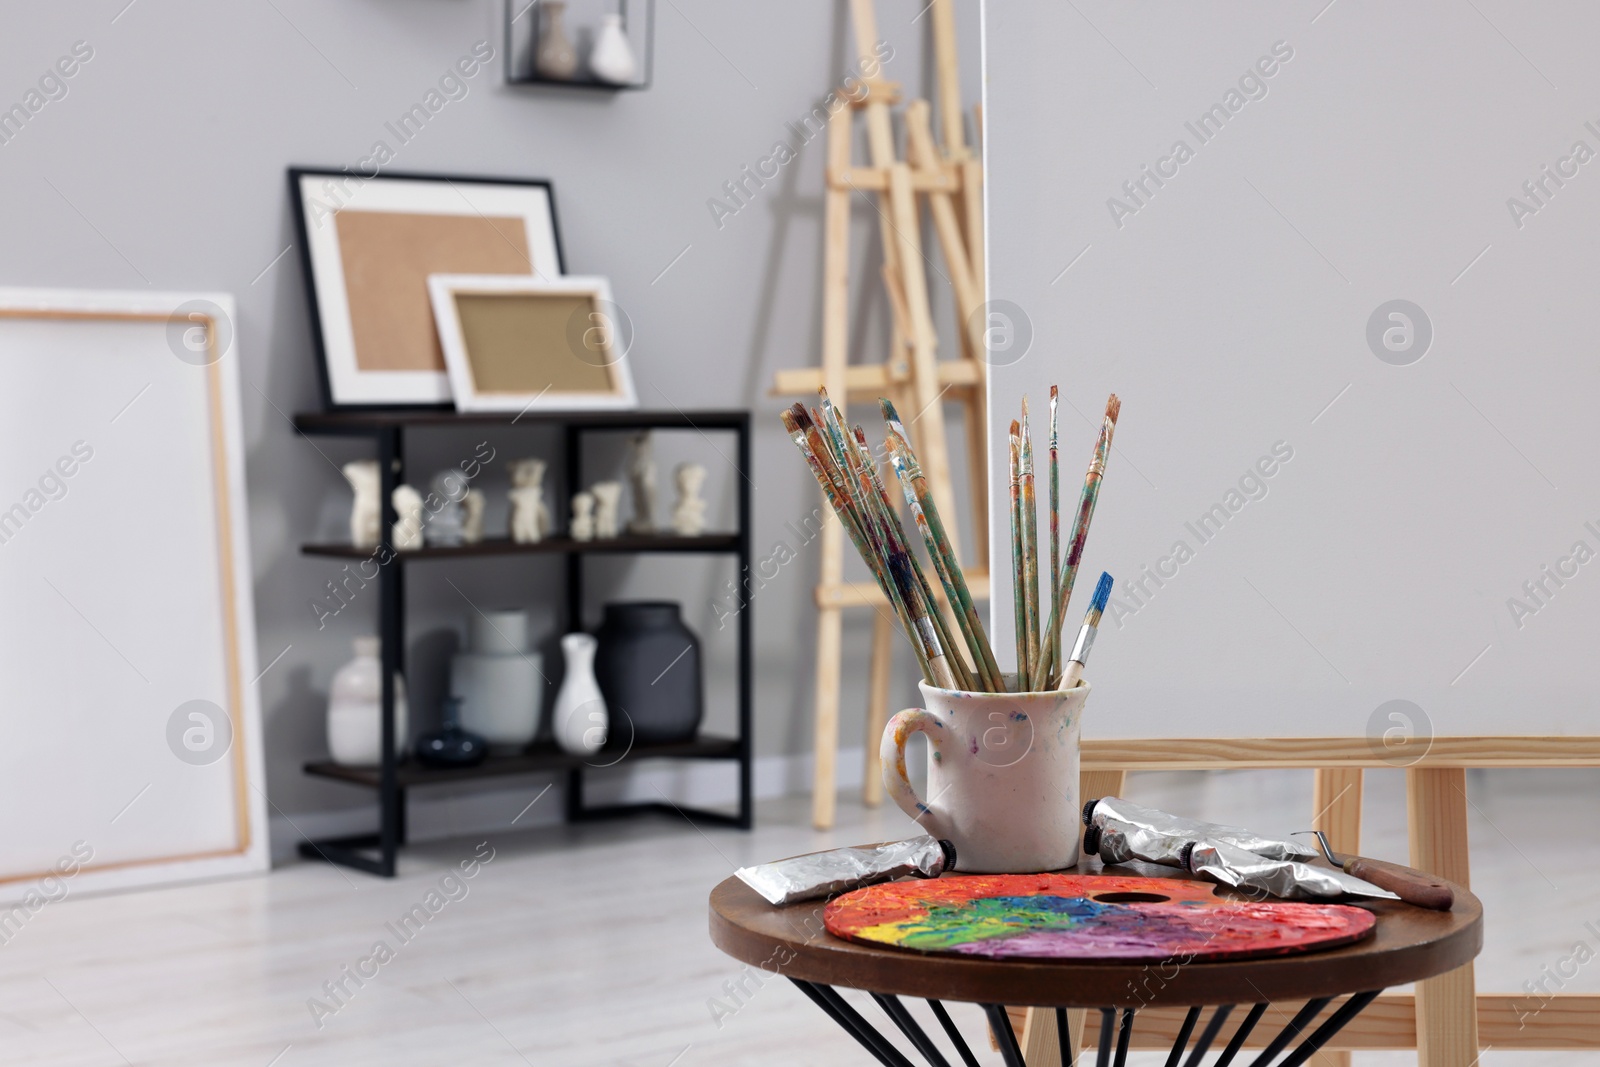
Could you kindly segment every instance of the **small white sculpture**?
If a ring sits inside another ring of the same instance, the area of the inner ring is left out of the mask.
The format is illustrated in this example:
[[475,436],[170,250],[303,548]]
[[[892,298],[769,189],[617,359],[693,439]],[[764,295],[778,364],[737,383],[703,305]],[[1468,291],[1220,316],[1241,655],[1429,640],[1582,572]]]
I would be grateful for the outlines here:
[[405,551],[423,548],[423,497],[417,490],[407,484],[395,487],[391,499],[397,515],[397,520],[392,529],[391,544],[396,551]]
[[536,543],[552,530],[551,518],[543,496],[543,481],[547,464],[542,460],[529,458],[514,461],[509,465],[512,488],[509,493],[511,508],[510,528],[512,540],[517,543]]
[[341,470],[354,491],[354,497],[350,519],[350,534],[352,546],[364,549],[376,548],[381,538],[380,475],[378,464],[375,460],[360,460],[345,464]]
[[571,522],[570,537],[576,541],[589,541],[595,538],[595,520],[594,516],[595,498],[590,492],[578,492],[571,500]]
[[622,483],[615,481],[602,481],[591,486],[590,491],[596,503],[594,534],[597,539],[607,539],[616,538],[619,533],[619,518],[620,504],[623,488]]
[[628,472],[632,496],[633,515],[627,527],[629,533],[646,535],[656,533],[655,519],[657,496],[657,467],[653,454],[653,441],[650,431],[642,431],[632,438]]
[[486,499],[482,491],[477,489],[469,489],[462,502],[463,508],[462,534],[463,544],[477,544],[483,540]]
[[464,473],[453,469],[440,472],[432,479],[430,496],[428,501],[430,513],[423,531],[427,544],[455,548],[464,542],[464,512],[462,501],[467,493],[467,480]]
[[707,474],[706,467],[695,463],[681,463],[675,469],[675,480],[678,496],[672,519],[673,528],[678,535],[688,537],[701,535],[705,529],[706,501],[700,496]]

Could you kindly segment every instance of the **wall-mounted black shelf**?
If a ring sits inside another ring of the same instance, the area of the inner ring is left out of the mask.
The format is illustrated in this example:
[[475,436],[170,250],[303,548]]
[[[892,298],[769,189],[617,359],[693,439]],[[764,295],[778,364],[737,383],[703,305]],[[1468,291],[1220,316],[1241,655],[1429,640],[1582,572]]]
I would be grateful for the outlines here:
[[[629,738],[612,738],[621,750],[606,749],[590,756],[575,756],[539,743],[516,755],[492,757],[472,768],[437,769],[394,758],[394,677],[404,675],[405,563],[559,555],[564,558],[565,631],[583,629],[584,559],[598,555],[670,553],[733,555],[743,575],[752,564],[749,412],[743,411],[623,411],[584,413],[464,414],[430,408],[356,409],[298,415],[293,422],[301,434],[372,438],[377,447],[384,532],[391,530],[397,518],[392,503],[393,489],[404,481],[404,435],[407,430],[470,426],[561,426],[564,440],[564,482],[554,497],[561,527],[570,522],[564,497],[580,484],[582,443],[586,433],[650,429],[730,433],[734,435],[738,530],[686,537],[671,534],[631,535],[588,542],[553,536],[528,545],[501,538],[451,548],[430,547],[396,553],[386,542],[379,550],[327,543],[302,545],[304,555],[336,560],[389,559],[379,570],[378,606],[383,682],[382,763],[374,767],[344,767],[324,760],[305,764],[304,773],[377,791],[380,829],[374,833],[300,843],[300,855],[393,877],[398,850],[406,841],[406,790],[413,788],[533,773],[566,773],[565,814],[569,822],[661,811],[695,821],[749,828],[753,822],[752,785],[752,613],[739,612],[736,622],[738,652],[737,737],[704,736],[678,744],[633,745]],[[586,806],[583,792],[585,772],[646,759],[728,760],[738,763],[738,807],[733,813],[658,803]]]
[[[572,79],[554,79],[539,74],[535,65],[541,29],[543,0],[505,0],[505,26],[507,85],[613,92],[648,89],[652,83],[655,17],[655,0],[611,0],[610,4],[622,16],[624,28],[633,50],[638,71],[633,81],[619,84],[596,79],[586,73]],[[582,4],[575,6],[568,0],[569,11],[575,16],[599,14],[599,4]],[[568,34],[575,37],[582,29],[594,30],[598,27],[573,25],[568,27]]]

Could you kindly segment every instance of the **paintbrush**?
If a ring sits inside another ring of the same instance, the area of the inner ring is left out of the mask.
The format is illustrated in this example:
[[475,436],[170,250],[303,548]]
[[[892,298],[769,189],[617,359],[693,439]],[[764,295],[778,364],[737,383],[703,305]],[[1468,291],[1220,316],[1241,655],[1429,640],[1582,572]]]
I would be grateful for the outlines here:
[[975,677],[983,691],[1000,692],[1005,690],[999,668],[976,610],[962,570],[957,560],[924,474],[892,402],[882,398],[880,405],[888,430],[887,442],[896,474],[935,568],[944,585],[973,659]]
[[1100,432],[1090,464],[1086,473],[1078,511],[1074,518],[1059,583],[1054,596],[1051,617],[1048,627],[1049,640],[1044,643],[1046,651],[1032,677],[1034,689],[1045,689],[1056,668],[1054,649],[1059,648],[1060,634],[1095,507],[1121,405],[1117,396],[1113,393],[1108,400]]
[[878,549],[904,610],[902,618],[923,661],[925,677],[934,684],[949,689],[968,688],[972,680],[962,663],[951,664],[944,649],[951,644],[928,585],[906,541],[900,522],[889,501],[863,434],[852,435],[824,389],[817,390],[833,443],[844,467],[854,476],[857,503],[866,522],[869,541]]
[[1013,567],[1014,620],[1017,667],[1017,692],[1027,691],[1032,673],[1028,655],[1024,578],[1022,526],[1021,516],[1020,423],[1014,419],[1009,426],[1009,457],[1012,561]]
[[[1053,608],[1055,593],[1059,583],[1061,561],[1060,554],[1059,511],[1058,412],[1059,389],[1053,384],[1050,389],[1049,415],[1050,419],[1049,454],[1049,527],[1050,579],[1049,587]],[[1048,653],[1055,662],[1060,660],[1059,631],[1053,635]]]
[[934,625],[957,687],[965,691],[972,691],[976,688],[973,676],[960,656],[944,616],[906,535],[871,452],[862,428],[857,425],[852,434],[857,447],[858,461],[869,475],[888,528],[891,544],[909,560],[919,597]]
[[838,466],[816,419],[797,403],[783,414],[783,422],[808,462],[827,499],[898,617],[911,643],[925,678],[932,680],[932,675],[923,646],[915,637],[915,625],[896,585],[890,575],[882,552],[875,546],[872,528],[852,491],[850,478]]
[[1088,611],[1059,686],[1060,690],[1070,690],[1080,682],[1087,658],[1092,647],[1103,612],[1108,602],[1113,583],[1112,576],[1107,572],[1103,572],[1097,585]]
[[1040,629],[1038,579],[1038,548],[1037,509],[1033,452],[1027,400],[1025,395],[1022,400],[1022,417],[1021,422],[1022,444],[1020,468],[1023,563],[1023,584],[1029,672],[1023,675],[1024,679],[1030,677],[1034,666],[1040,662]]

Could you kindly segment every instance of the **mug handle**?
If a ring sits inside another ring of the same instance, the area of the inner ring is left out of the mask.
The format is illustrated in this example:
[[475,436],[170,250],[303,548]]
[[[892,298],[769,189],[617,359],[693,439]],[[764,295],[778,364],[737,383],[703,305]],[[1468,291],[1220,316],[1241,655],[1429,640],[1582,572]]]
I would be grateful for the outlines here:
[[888,795],[907,815],[924,827],[927,832],[937,837],[949,836],[941,827],[942,819],[917,796],[908,778],[905,763],[905,747],[912,733],[922,731],[933,750],[941,756],[945,725],[924,709],[912,708],[897,712],[887,723],[880,743],[880,756],[883,784]]

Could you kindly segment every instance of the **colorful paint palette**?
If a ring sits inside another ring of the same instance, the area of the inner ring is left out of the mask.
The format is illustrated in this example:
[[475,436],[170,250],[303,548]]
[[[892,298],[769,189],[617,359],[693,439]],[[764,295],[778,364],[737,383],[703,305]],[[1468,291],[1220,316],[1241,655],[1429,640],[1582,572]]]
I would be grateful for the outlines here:
[[1240,901],[1215,897],[1212,884],[1179,879],[1058,874],[964,875],[872,885],[843,895],[827,904],[824,921],[829,932],[851,941],[930,953],[996,958],[1121,961],[1220,960],[1291,954],[1329,948],[1360,940],[1374,929],[1375,915],[1358,907],[1317,903]]

